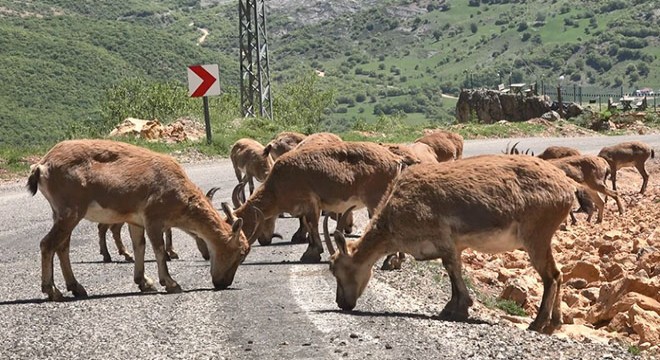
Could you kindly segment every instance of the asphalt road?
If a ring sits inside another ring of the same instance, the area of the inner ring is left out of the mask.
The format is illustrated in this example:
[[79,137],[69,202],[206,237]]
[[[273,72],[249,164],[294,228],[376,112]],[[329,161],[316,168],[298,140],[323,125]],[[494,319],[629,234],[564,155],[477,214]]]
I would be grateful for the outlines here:
[[[298,226],[296,219],[279,219],[277,229],[286,239],[265,247],[256,244],[238,272],[231,288],[223,291],[213,291],[208,263],[198,254],[193,240],[175,229],[174,244],[182,259],[170,262],[170,272],[185,291],[181,294],[140,294],[132,279],[133,264],[122,262],[109,238],[108,246],[116,262],[104,264],[99,253],[95,224],[83,221],[72,235],[71,257],[76,278],[87,290],[90,298],[59,303],[46,302],[40,290],[40,265],[39,242],[52,225],[50,208],[41,193],[31,198],[21,183],[0,187],[0,299],[0,359],[192,359],[373,358],[560,358],[564,355],[592,358],[593,349],[581,344],[516,329],[484,324],[450,323],[433,319],[422,304],[383,282],[372,281],[353,314],[340,312],[335,304],[335,282],[325,264],[305,265],[297,263],[306,246],[289,244],[288,240]],[[537,153],[549,145],[575,146],[587,153],[596,153],[603,146],[633,139],[643,140],[660,150],[660,135],[645,136],[490,140],[467,141],[464,156],[486,153],[499,153],[510,143],[520,140],[519,148],[530,148]],[[227,201],[236,182],[229,160],[186,165],[189,175],[203,189],[220,186],[215,202]],[[157,277],[155,261],[148,245],[146,272],[152,279]],[[56,283],[61,290],[66,289],[57,264],[55,268]],[[131,242],[124,228],[124,244]],[[366,215],[360,214],[361,226],[366,222]]]

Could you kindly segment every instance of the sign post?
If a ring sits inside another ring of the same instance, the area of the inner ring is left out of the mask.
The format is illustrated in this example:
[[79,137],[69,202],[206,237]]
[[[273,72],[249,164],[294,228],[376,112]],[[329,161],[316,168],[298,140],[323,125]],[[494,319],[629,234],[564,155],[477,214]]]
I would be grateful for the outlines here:
[[218,64],[213,64],[209,65],[194,65],[188,67],[188,74],[189,96],[194,97],[203,97],[203,102],[207,142],[210,145],[212,136],[208,103],[208,96],[220,95],[219,74]]

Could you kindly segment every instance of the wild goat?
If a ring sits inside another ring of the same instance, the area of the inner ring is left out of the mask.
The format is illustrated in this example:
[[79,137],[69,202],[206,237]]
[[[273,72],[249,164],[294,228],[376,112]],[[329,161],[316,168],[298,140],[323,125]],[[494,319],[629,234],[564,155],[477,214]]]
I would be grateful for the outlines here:
[[616,190],[616,173],[618,169],[625,167],[635,167],[639,172],[643,179],[643,183],[639,193],[643,194],[646,190],[649,176],[645,168],[645,163],[649,158],[654,158],[654,150],[647,144],[637,141],[626,142],[615,145],[602,148],[598,155],[607,161],[609,165],[611,174],[611,178],[613,190]]
[[[605,176],[609,171],[607,163],[601,158],[593,155],[576,155],[572,156],[547,160],[548,162],[562,170],[568,177],[580,184],[584,185],[582,188],[589,196],[594,203],[598,210],[597,223],[602,223],[604,206],[604,201],[599,197],[598,193],[613,197],[616,201],[619,213],[623,214],[624,210],[617,193],[607,188],[604,182]],[[591,221],[591,214],[588,215],[587,222]],[[574,215],[571,212],[571,217],[575,223]],[[576,194],[579,198],[580,194]]]
[[243,221],[239,219],[228,225],[197,186],[190,180],[183,169],[173,158],[125,143],[105,140],[72,140],[58,143],[32,168],[27,184],[28,190],[34,195],[38,189],[50,204],[53,212],[53,227],[40,242],[42,265],[42,291],[47,294],[49,300],[59,301],[64,298],[55,285],[53,275],[53,256],[57,253],[67,288],[76,297],[87,297],[87,292],[74,277],[69,258],[69,248],[71,233],[78,223],[83,219],[101,223],[114,223],[127,222],[135,253],[134,280],[141,291],[154,291],[153,281],[144,275],[145,229],[149,238],[156,258],[160,283],[165,286],[167,293],[181,292],[181,288],[168,272],[163,242],[163,231],[168,228],[177,227],[204,241],[211,255],[211,275],[214,286],[221,290],[232,283],[238,266],[250,250],[249,242],[241,231]]
[[541,277],[544,289],[540,310],[529,328],[538,331],[550,331],[561,325],[560,296],[561,274],[557,268],[552,253],[551,240],[558,227],[570,212],[576,184],[554,166],[537,158],[519,156],[487,155],[472,157],[453,162],[412,166],[401,174],[387,198],[378,208],[366,231],[359,240],[347,243],[340,231],[334,234],[339,251],[331,256],[330,269],[337,281],[336,303],[342,310],[352,310],[371,277],[373,264],[382,256],[396,252],[405,252],[422,261],[440,258],[450,277],[452,292],[450,300],[440,314],[443,319],[466,320],[472,302],[462,276],[461,253],[466,247],[489,253],[498,253],[522,248],[528,252],[531,264]]
[[438,162],[436,154],[432,148],[428,145],[424,143],[418,142],[417,143],[407,144],[383,143],[378,143],[390,151],[399,156],[412,158],[417,160],[417,162],[424,163],[436,163]]
[[[603,160],[595,156],[589,155],[580,155],[578,150],[568,147],[550,146],[539,157],[558,167],[569,177],[581,185],[576,191],[575,196],[580,206],[578,210],[569,212],[573,226],[577,221],[574,212],[584,211],[588,214],[587,223],[591,220],[595,205],[598,210],[597,224],[602,222],[605,201],[597,194],[600,192],[606,196],[609,195],[614,197],[621,215],[624,211],[617,194],[607,189],[603,180],[609,172],[607,165]],[[518,143],[509,149],[508,144],[505,153],[517,155],[522,153],[516,148]]]
[[[400,156],[416,159],[420,164],[429,164],[438,163],[439,161],[435,151],[427,144],[420,142],[416,142],[409,145],[407,144],[401,144],[381,143],[380,145],[385,147],[393,153]],[[386,257],[381,267],[382,270],[390,270],[401,269],[403,262],[405,259],[405,254],[401,253],[396,254],[391,254]],[[446,158],[444,161],[454,160],[452,159]],[[325,233],[327,236],[328,232],[326,229]]]
[[463,137],[459,134],[442,130],[436,130],[433,132],[423,136],[414,141],[416,143],[420,142],[430,146],[434,151],[439,162],[458,159],[462,158],[463,148]]
[[581,155],[580,151],[574,148],[561,146],[550,146],[545,149],[542,153],[538,155],[539,158],[545,160],[561,158],[571,156],[577,155]]
[[[326,146],[344,141],[340,137],[332,133],[324,132],[312,134],[308,136],[293,132],[282,132],[273,140],[267,145],[264,151],[264,156],[277,154],[276,159],[289,151],[296,150],[319,145]],[[292,243],[301,243],[308,242],[308,233],[304,220],[301,216],[299,219],[299,227],[293,235],[291,239]],[[275,229],[273,223],[272,230],[269,225],[263,235],[259,237],[259,243],[263,245],[269,244],[272,237],[268,236],[268,232]],[[345,228],[346,233],[351,233],[353,229],[353,218],[352,213],[347,217]],[[232,195],[234,207],[237,208],[246,200],[239,201]],[[332,217],[337,218],[336,214],[330,213]],[[293,143],[297,145],[292,147]]]
[[300,133],[294,132],[281,132],[272,140],[266,145],[263,152],[263,156],[271,156],[273,160],[277,160],[283,154],[292,150],[301,142],[306,138],[306,135]]
[[[232,212],[227,205],[222,204],[229,220],[237,216],[244,219],[244,231],[268,231],[273,228],[278,214],[287,212],[295,216],[302,216],[312,239],[301,259],[304,262],[319,262],[323,248],[318,230],[318,226],[321,209],[341,213],[352,206],[365,207],[373,211],[404,165],[402,158],[393,154],[377,144],[356,142],[338,142],[330,146],[320,145],[310,146],[286,153],[277,160],[266,180],[245,203]],[[265,224],[260,224],[255,218],[252,207],[260,209],[266,220]],[[329,251],[333,252],[332,244],[328,243]]]
[[244,138],[236,141],[232,146],[230,156],[238,182],[245,182],[249,184],[249,190],[251,195],[254,191],[254,177],[260,182],[263,182],[267,176],[273,163],[273,159],[269,156],[263,156],[264,146],[255,140]]

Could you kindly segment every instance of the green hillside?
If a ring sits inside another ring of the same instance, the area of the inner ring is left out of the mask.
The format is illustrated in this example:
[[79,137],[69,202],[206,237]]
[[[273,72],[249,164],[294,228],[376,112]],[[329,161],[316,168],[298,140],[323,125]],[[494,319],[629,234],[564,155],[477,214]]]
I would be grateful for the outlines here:
[[[375,121],[380,115],[395,115],[412,124],[445,123],[453,121],[455,100],[441,97],[442,93],[456,96],[463,87],[496,87],[498,83],[520,82],[544,84],[548,89],[556,86],[560,74],[565,76],[564,86],[577,86],[605,93],[631,92],[638,87],[660,88],[660,23],[656,0],[570,1],[481,1],[477,0],[445,1],[416,0],[299,2],[285,0],[267,4],[269,43],[274,98],[285,85],[316,69],[319,87],[335,92],[335,104],[326,110],[323,128],[340,130]],[[197,63],[219,63],[222,87],[235,97],[238,80],[238,18],[236,1],[39,1],[21,2],[0,0],[0,144],[41,144],[72,136],[75,127],[105,127],[119,119],[103,119],[100,112],[106,89],[134,76],[153,82],[175,81],[186,86],[186,66]],[[208,29],[210,35],[199,46],[200,28]]]

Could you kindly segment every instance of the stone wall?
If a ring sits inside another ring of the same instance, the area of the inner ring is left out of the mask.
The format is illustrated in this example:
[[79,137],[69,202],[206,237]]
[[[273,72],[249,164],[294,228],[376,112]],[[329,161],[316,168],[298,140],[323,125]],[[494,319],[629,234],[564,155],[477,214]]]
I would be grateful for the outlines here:
[[456,115],[459,122],[467,122],[473,120],[477,120],[481,123],[490,124],[501,120],[514,121],[525,121],[534,118],[540,117],[551,110],[552,103],[549,97],[545,96],[528,96],[520,94],[503,94],[495,90],[481,89],[470,89],[461,91],[456,107]]

